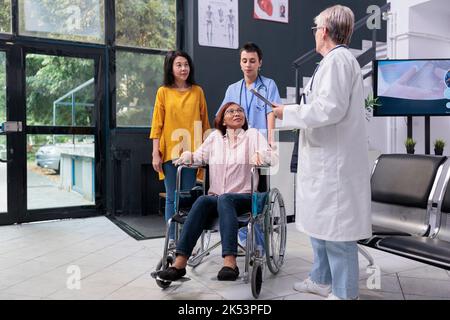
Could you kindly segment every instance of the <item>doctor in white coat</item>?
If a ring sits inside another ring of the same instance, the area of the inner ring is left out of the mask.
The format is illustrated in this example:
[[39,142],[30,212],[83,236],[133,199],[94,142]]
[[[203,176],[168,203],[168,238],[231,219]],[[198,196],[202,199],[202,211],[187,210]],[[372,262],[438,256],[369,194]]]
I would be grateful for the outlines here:
[[282,119],[282,126],[300,128],[297,179],[297,211],[296,222],[298,230],[310,236],[314,254],[314,261],[311,273],[307,279],[294,285],[295,290],[317,294],[333,299],[354,299],[358,297],[358,286],[359,274],[357,240],[372,236],[371,228],[370,207],[371,199],[368,154],[364,110],[363,80],[359,64],[348,48],[354,25],[354,15],[350,8],[337,5],[323,11],[314,20],[316,26],[312,28],[316,43],[316,49],[323,57],[306,89],[301,105],[275,106],[274,111],[276,117]]

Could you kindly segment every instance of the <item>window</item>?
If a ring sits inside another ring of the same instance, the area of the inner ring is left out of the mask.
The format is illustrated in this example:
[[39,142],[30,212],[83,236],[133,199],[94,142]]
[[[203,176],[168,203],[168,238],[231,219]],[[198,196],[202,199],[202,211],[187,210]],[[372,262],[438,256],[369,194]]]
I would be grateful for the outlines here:
[[0,33],[11,33],[11,0],[0,0]]
[[19,5],[20,11],[19,34],[24,35],[74,41],[79,41],[97,43],[104,43],[104,0],[19,0]]
[[26,57],[26,81],[27,103],[27,125],[34,125],[61,126],[94,126],[94,104],[95,100],[94,79],[94,61],[91,59],[71,58],[36,54],[28,54]]
[[123,52],[116,52],[116,108],[117,126],[124,127],[149,127],[151,123],[153,108],[157,89],[162,84],[163,78],[163,68],[164,56]]
[[116,0],[116,45],[166,50],[173,49],[176,47],[176,0]]

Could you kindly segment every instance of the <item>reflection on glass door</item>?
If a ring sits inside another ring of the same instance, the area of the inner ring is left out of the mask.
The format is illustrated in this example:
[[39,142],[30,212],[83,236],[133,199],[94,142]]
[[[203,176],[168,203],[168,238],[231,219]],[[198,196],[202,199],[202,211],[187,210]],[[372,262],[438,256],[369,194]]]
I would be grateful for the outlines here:
[[[0,161],[0,170],[0,214],[7,212],[7,166],[5,162],[7,157],[6,152],[7,148],[6,141],[6,136],[0,134]],[[0,51],[0,124],[6,121],[6,56],[5,52]]]
[[[95,205],[95,92],[95,68],[93,59],[87,59],[36,54],[27,54],[26,61],[27,129],[34,129],[33,134],[27,134],[26,140],[27,146],[27,210],[84,206],[90,206]],[[80,134],[67,134],[67,128],[76,128],[85,132]]]

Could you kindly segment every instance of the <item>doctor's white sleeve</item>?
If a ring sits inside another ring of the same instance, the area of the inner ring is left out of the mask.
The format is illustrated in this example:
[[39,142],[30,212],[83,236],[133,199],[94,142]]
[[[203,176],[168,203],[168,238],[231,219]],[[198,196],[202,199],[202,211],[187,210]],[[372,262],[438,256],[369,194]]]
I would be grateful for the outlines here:
[[335,124],[342,120],[345,116],[349,107],[352,88],[354,87],[355,77],[351,64],[343,59],[338,59],[339,57],[335,56],[322,66],[316,77],[316,84],[313,89],[315,98],[310,103],[299,105],[289,105],[284,108],[282,124],[283,127],[293,127],[302,129],[307,128],[317,128]]

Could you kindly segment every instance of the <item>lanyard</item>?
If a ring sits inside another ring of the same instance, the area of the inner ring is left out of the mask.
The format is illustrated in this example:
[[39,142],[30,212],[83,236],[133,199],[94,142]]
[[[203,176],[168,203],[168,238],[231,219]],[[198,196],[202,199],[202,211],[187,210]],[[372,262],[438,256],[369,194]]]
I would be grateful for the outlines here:
[[[313,85],[315,77],[315,76],[320,66],[320,64],[318,64],[315,69],[312,76],[309,88],[308,95],[312,90]],[[337,46],[330,50],[328,54],[337,49],[342,47],[344,48],[348,48],[348,46],[346,45],[337,45]],[[304,91],[301,96],[303,98],[303,102],[306,103],[306,95]]]

